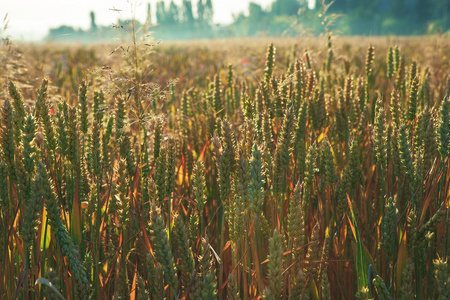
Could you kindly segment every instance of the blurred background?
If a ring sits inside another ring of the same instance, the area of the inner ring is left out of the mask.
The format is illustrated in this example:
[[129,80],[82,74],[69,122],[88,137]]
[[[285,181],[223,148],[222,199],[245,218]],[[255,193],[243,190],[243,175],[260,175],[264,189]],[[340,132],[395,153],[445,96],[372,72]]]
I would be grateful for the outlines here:
[[342,35],[365,35],[369,36],[388,35],[418,35],[447,33],[450,29],[450,0],[337,0],[333,1],[311,0],[173,0],[155,0],[144,2],[109,0],[90,1],[86,0],[72,1],[34,0],[10,1],[1,0],[1,5],[4,16],[1,37],[25,41],[73,41],[86,43],[117,39],[126,32],[134,29],[143,34],[149,33],[157,39],[172,40],[206,39],[213,38],[317,35],[330,31]]

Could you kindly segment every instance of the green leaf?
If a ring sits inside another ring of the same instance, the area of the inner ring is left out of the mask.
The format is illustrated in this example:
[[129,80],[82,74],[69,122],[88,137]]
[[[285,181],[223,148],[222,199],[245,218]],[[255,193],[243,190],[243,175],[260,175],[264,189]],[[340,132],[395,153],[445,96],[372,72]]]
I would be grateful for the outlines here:
[[48,224],[47,212],[45,206],[43,208],[41,229],[42,228],[40,240],[40,250],[42,251],[46,250],[49,246],[51,241],[51,228],[50,224]]
[[76,186],[74,199],[72,207],[70,230],[70,233],[71,237],[76,245],[79,245],[81,242],[81,214],[79,202],[78,192],[79,188],[79,184],[77,182]]
[[362,241],[359,230],[356,218],[353,211],[351,202],[348,195],[347,196],[351,216],[351,220],[349,220],[349,223],[355,238],[356,242],[356,268],[358,283],[358,290],[360,290],[364,287],[368,287],[368,260],[366,254],[366,250]]

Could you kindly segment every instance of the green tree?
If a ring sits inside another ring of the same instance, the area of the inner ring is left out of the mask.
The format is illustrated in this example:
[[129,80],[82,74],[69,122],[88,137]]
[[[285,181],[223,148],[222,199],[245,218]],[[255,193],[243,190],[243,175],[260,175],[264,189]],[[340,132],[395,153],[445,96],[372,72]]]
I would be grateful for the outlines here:
[[163,0],[162,0],[156,3],[156,15],[157,23],[163,25],[167,24],[166,12],[165,8],[165,4]]
[[285,15],[289,16],[292,15],[296,15],[298,11],[300,8],[300,2],[296,0],[275,0],[272,4],[271,9],[271,13],[275,15]]
[[199,0],[197,3],[197,20],[200,25],[204,25],[206,23],[205,16],[205,2],[204,4],[203,0]]
[[250,1],[249,6],[249,14],[247,19],[248,25],[248,35],[254,35],[259,31],[261,31],[265,29],[263,24],[267,24],[267,16],[268,14],[262,9],[261,5]]
[[249,5],[249,16],[250,21],[254,22],[259,20],[265,16],[266,14],[266,12],[262,9],[261,5],[253,2],[250,2]]
[[[347,13],[357,7],[352,6],[352,4],[354,5],[355,3],[351,3],[354,1],[350,0],[335,0],[329,8],[330,12]],[[321,0],[317,0],[316,3],[316,8],[320,8],[322,6],[322,2]]]
[[191,0],[183,0],[183,23],[184,23],[191,26],[194,24],[194,18],[193,13],[192,4]]
[[90,13],[91,25],[90,27],[91,31],[96,31],[98,29],[95,19],[95,14],[92,10]]
[[73,27],[64,25],[61,26],[56,28],[49,29],[49,36],[52,37],[56,37],[66,35],[71,35],[76,33],[76,31]]
[[392,0],[392,13],[395,18],[399,18],[405,15],[406,13],[406,5],[405,0]]
[[205,4],[204,19],[207,24],[212,25],[213,23],[213,12],[214,14],[212,2],[211,0],[206,0]]
[[171,25],[175,25],[179,24],[179,10],[178,6],[173,2],[175,1],[171,1],[169,7],[168,11],[166,13],[166,19],[168,24]]

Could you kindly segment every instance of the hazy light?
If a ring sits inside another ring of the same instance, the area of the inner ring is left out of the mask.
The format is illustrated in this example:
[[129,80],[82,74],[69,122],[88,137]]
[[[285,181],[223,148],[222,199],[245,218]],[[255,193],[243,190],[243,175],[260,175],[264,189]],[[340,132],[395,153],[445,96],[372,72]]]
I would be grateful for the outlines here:
[[[135,11],[135,17],[139,20],[146,20],[147,3],[151,4],[153,21],[155,20],[156,6],[157,0],[145,0],[141,1],[125,0],[94,0],[61,1],[49,0],[25,0],[15,1],[11,0],[9,1],[2,1],[2,8],[0,18],[3,21],[4,14],[8,12],[9,20],[9,29],[1,35],[11,35],[14,39],[39,40],[45,36],[50,28],[56,28],[62,25],[70,26],[75,28],[88,29],[90,25],[90,19],[89,15],[90,11],[94,11],[97,25],[108,26],[116,23],[118,19],[128,19],[132,17],[132,11]],[[228,24],[233,22],[233,16],[242,12],[247,13],[250,2],[255,2],[261,5],[264,9],[268,9],[274,0],[212,0],[214,11],[213,22],[219,24]],[[315,0],[308,0],[308,7],[314,7]],[[192,0],[194,13],[196,12],[196,6],[197,0]],[[182,6],[182,0],[173,0],[178,6]],[[164,0],[168,6],[172,0]]]

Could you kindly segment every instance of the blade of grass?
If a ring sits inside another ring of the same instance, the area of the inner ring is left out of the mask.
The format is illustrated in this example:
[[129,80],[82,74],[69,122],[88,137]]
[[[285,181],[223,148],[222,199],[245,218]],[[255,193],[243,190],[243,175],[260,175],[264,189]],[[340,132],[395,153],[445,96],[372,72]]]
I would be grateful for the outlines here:
[[53,285],[50,281],[45,278],[41,277],[36,280],[35,285],[43,284],[51,289],[56,295],[59,299],[64,300],[66,300],[65,299]]
[[364,287],[368,287],[368,280],[367,276],[368,272],[368,266],[367,261],[365,256],[365,252],[363,242],[361,238],[356,218],[354,214],[352,206],[351,201],[348,195],[347,196],[351,219],[347,215],[349,224],[354,236],[356,243],[356,267],[358,286],[358,290],[360,290]]

